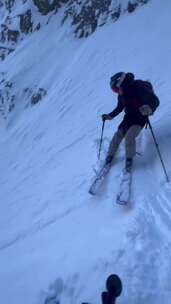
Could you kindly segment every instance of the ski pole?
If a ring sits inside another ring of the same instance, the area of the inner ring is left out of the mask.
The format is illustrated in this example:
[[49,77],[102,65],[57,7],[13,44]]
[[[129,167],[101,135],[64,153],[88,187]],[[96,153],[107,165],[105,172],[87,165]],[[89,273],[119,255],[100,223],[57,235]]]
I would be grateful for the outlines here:
[[103,120],[102,128],[101,135],[100,143],[99,148],[98,159],[100,159],[101,148],[103,139],[104,128],[105,124],[105,120]]
[[149,126],[154,142],[159,156],[164,172],[166,177],[166,181],[169,182],[169,178],[165,167],[164,162],[161,155],[160,151],[159,146],[156,139],[153,131],[152,126],[150,122],[149,117],[147,122]]

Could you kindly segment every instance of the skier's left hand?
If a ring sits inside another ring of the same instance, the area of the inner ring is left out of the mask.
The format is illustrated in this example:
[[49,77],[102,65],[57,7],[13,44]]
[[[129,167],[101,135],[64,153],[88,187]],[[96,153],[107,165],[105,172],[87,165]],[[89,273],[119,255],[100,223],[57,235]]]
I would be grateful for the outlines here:
[[103,121],[107,120],[111,120],[113,118],[108,114],[102,114],[102,116],[101,116]]
[[152,114],[152,110],[149,105],[144,105],[140,107],[139,110],[143,116],[147,116]]

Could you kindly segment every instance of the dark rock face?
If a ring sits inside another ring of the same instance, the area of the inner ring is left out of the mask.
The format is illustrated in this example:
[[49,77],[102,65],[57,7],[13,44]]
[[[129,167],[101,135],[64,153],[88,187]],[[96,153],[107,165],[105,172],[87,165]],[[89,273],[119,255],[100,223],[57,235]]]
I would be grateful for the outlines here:
[[32,16],[31,9],[27,10],[24,14],[19,15],[20,19],[20,29],[22,33],[29,34],[27,33],[32,32],[33,28]]
[[139,5],[143,5],[150,1],[151,0],[140,0],[135,2],[129,1],[128,0],[128,4],[127,9],[129,13],[133,12]]
[[6,57],[8,55],[16,49],[13,49],[5,47],[0,47],[0,59],[3,61]]
[[19,31],[12,30],[8,29],[7,32],[7,37],[8,41],[11,41],[17,43],[18,41],[18,40],[20,33]]
[[[6,111],[7,103],[9,106],[9,111],[10,111],[15,98],[10,94],[10,90],[11,90],[13,85],[12,82],[5,81],[5,78],[2,72],[2,77],[0,83],[0,112],[3,118],[6,119],[7,117],[8,111]],[[2,90],[1,88],[2,86]]]
[[46,15],[50,12],[54,10],[56,10],[61,7],[62,4],[66,2],[67,1],[58,0],[54,0],[49,2],[48,0],[33,0],[33,2],[37,7],[39,11],[42,15]]
[[74,0],[70,0],[67,5],[67,7],[64,14],[63,23],[69,18],[71,19],[71,23],[74,27],[74,31],[75,35],[79,38],[86,37],[95,31],[97,27],[105,24],[110,21],[116,21],[120,16],[126,12],[132,13],[138,6],[145,4],[151,0],[140,0],[128,1],[126,7],[120,0],[120,3],[109,0],[93,0],[89,1],[83,0],[84,1]]
[[2,24],[1,26],[2,30],[0,34],[0,41],[3,42],[11,41],[13,42],[17,42],[18,37],[19,35],[19,31],[17,31],[9,29],[7,25],[6,24]]
[[[86,37],[90,35],[99,27],[109,23],[117,21],[120,16],[126,12],[131,13],[138,7],[145,4],[151,0],[148,0],[98,0],[0,0],[0,61],[5,59],[11,52],[14,52],[21,40],[35,31],[39,30],[49,22],[51,16],[57,13],[59,8],[65,4],[65,8],[61,26],[66,20],[70,20],[74,35],[79,38]],[[6,119],[8,115],[15,107],[16,103],[24,103],[24,107],[32,106],[43,100],[47,92],[44,88],[41,88],[36,85],[32,88],[21,88],[17,91],[14,83],[8,81],[7,74],[2,72],[0,75],[0,112],[3,118]],[[22,11],[18,11],[20,7]]]
[[1,73],[0,76],[0,113],[2,117],[6,120],[8,116],[8,115],[15,107],[17,103],[23,103],[24,101],[24,106],[25,108],[31,106],[32,106],[43,100],[44,97],[46,96],[47,92],[44,88],[40,88],[36,85],[32,88],[27,88],[19,89],[18,91],[14,90],[15,84],[16,83],[7,80],[7,74],[5,73]]
[[[66,19],[70,18],[72,19],[72,23],[71,24],[75,26],[75,30],[74,31],[76,35],[80,38],[82,37],[86,37],[93,32],[94,32],[98,25],[99,19],[99,18],[103,16],[103,18],[101,18],[102,24],[101,22],[100,26],[104,24],[105,24],[107,14],[109,13],[109,9],[111,2],[111,0],[92,0],[90,5],[89,1],[77,1],[73,0],[69,1],[68,6],[65,12],[65,15],[63,19],[64,23]],[[80,12],[78,9],[79,4],[80,6]]]
[[[4,0],[0,0],[0,21],[2,17],[2,21],[0,24],[0,59],[4,60],[7,55],[17,47],[18,42],[24,39],[26,35],[30,34],[35,31],[38,31],[41,27],[41,19],[42,15],[47,15],[51,12],[56,14],[58,10],[62,5],[69,0]],[[36,17],[34,12],[34,23],[33,20],[33,2],[38,11]],[[18,12],[18,7],[21,7],[21,12]],[[47,17],[47,24],[48,22],[48,15]],[[14,13],[16,9],[16,14]]]
[[47,91],[45,89],[41,88],[39,88],[37,92],[32,95],[31,100],[31,104],[33,105],[37,103],[43,99],[43,98],[47,93]]
[[[66,20],[70,20],[75,36],[79,38],[86,37],[95,31],[97,27],[102,26],[107,23],[116,21],[120,16],[126,12],[132,13],[137,7],[147,3],[151,0],[119,0],[117,1],[111,0],[42,0],[0,0],[0,19],[2,15],[2,21],[0,25],[0,59],[4,60],[6,56],[16,48],[18,43],[25,38],[25,36],[41,29],[41,21],[42,16],[47,16],[47,24],[49,19],[49,15],[56,14],[59,8],[65,4],[65,10],[63,14],[62,25]],[[33,3],[37,10],[36,15],[34,10],[34,19],[33,16]],[[18,12],[18,7],[21,7],[21,12]]]
[[15,0],[5,0],[4,3],[5,6],[9,13],[11,13]]

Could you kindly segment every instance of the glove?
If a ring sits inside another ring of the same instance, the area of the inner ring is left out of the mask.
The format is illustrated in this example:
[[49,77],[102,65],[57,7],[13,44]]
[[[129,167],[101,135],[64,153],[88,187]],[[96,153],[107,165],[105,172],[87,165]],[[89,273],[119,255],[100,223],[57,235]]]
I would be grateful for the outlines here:
[[139,108],[140,113],[144,116],[147,116],[152,114],[152,110],[149,105],[144,105]]
[[111,120],[113,118],[108,114],[104,114],[102,115],[102,119],[103,121],[107,120]]

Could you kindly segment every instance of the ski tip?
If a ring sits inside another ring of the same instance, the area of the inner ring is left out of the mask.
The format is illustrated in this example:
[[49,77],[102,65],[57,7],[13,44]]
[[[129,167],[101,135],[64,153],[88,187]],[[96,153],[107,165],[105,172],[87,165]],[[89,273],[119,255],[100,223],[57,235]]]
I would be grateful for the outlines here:
[[122,205],[123,206],[128,204],[128,202],[126,201],[117,199],[116,202],[118,205]]
[[93,196],[95,196],[95,194],[91,189],[87,192]]

